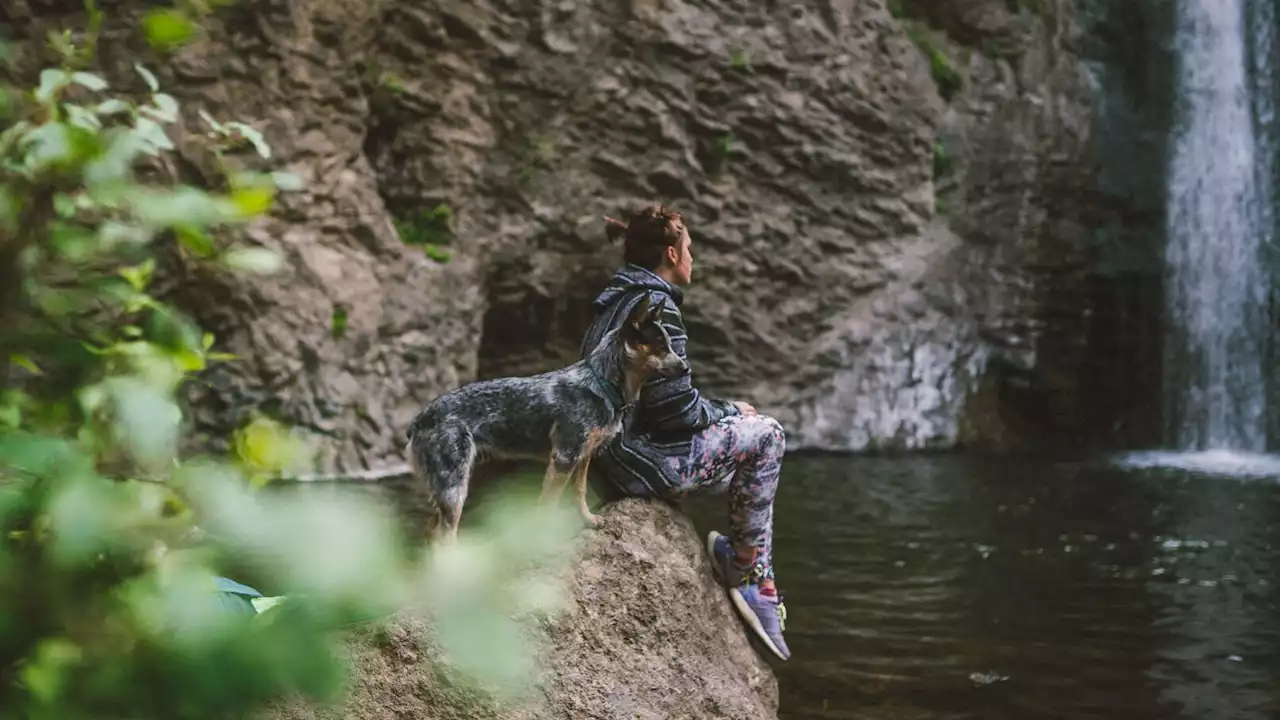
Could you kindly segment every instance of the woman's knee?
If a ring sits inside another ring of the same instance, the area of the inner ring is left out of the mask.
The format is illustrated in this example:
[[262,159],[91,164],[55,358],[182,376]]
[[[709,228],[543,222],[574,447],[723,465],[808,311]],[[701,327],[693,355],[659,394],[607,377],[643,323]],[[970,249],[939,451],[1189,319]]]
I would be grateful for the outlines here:
[[748,416],[754,427],[758,447],[763,450],[767,450],[780,455],[785,451],[786,442],[784,429],[778,421],[771,416],[760,414]]

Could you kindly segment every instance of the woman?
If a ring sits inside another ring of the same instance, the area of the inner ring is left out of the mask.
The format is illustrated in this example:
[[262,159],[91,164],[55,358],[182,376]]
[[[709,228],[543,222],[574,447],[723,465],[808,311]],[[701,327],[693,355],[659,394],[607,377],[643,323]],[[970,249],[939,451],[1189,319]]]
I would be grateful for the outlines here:
[[[692,386],[690,370],[678,377],[651,378],[643,388],[627,429],[597,455],[592,464],[593,476],[609,483],[623,495],[671,498],[690,492],[729,492],[730,535],[726,538],[712,531],[706,541],[718,576],[726,586],[740,614],[771,651],[784,660],[791,655],[782,635],[786,611],[776,590],[771,562],[773,505],[786,440],[781,425],[744,402],[728,402],[704,396]],[[604,334],[620,325],[643,296],[664,304],[661,320],[676,352],[686,359],[686,333],[679,308],[684,297],[680,288],[690,283],[692,272],[691,240],[680,214],[655,205],[635,213],[626,224],[606,217],[606,230],[610,240],[624,239],[624,266],[616,272],[608,286],[595,301],[596,317],[583,342],[582,356],[594,349]]]

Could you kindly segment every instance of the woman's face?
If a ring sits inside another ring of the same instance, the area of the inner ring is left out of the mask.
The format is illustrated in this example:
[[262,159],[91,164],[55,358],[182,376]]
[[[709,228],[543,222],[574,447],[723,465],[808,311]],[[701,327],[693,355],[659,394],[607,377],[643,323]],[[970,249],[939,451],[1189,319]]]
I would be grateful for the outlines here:
[[672,282],[681,287],[690,283],[693,269],[693,260],[691,252],[691,239],[686,227],[680,225],[680,237],[675,246],[668,249],[667,258],[672,267]]

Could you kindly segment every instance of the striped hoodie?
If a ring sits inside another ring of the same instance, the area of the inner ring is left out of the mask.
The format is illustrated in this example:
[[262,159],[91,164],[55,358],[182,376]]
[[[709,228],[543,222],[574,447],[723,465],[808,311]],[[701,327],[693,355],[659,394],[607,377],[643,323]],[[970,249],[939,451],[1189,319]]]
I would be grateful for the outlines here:
[[[703,395],[692,385],[691,369],[675,377],[653,377],[643,386],[627,431],[620,434],[596,456],[591,466],[593,480],[605,480],[624,495],[639,496],[660,495],[680,482],[668,469],[667,457],[683,457],[691,451],[691,437],[699,431],[739,411],[731,403]],[[594,302],[596,316],[583,341],[581,354],[584,358],[595,348],[606,333],[620,326],[645,294],[650,294],[651,302],[664,301],[660,320],[670,337],[673,350],[687,361],[687,335],[679,307],[683,300],[683,292],[649,270],[630,264],[616,271],[609,284]]]

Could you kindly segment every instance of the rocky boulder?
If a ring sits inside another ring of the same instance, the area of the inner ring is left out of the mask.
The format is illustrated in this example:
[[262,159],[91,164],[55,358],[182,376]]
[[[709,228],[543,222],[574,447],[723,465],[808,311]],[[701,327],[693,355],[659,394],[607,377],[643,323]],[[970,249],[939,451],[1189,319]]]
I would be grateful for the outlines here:
[[354,675],[351,691],[343,707],[323,709],[296,703],[273,714],[271,720],[369,720],[395,717],[407,720],[499,718],[581,718],[662,720],[668,718],[752,720],[777,717],[778,689],[773,673],[751,644],[724,591],[712,579],[710,566],[692,522],[674,506],[656,502],[628,500],[605,507],[603,528],[583,534],[576,564],[569,570],[569,609],[547,626],[530,627],[543,649],[539,660],[542,672],[538,690],[527,704],[507,707],[448,679],[447,662],[430,640],[430,628],[421,621],[405,618],[356,633],[347,644]]

